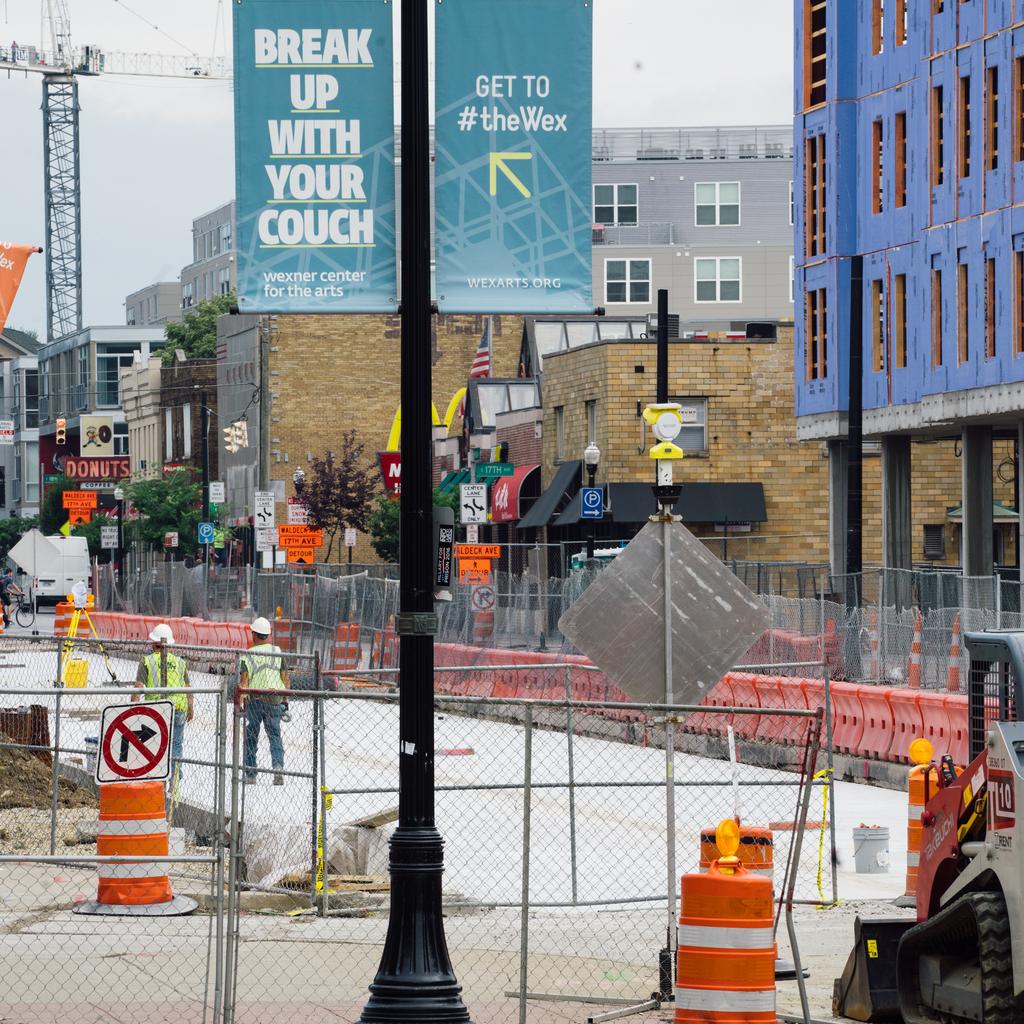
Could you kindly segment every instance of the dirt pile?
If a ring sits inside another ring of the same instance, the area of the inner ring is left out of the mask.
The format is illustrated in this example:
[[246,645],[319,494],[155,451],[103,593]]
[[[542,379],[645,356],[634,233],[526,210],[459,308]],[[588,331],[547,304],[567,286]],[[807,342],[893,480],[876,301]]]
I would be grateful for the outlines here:
[[[24,750],[0,747],[0,809],[17,808],[49,808],[51,803],[52,770],[30,753]],[[91,792],[61,778],[58,787],[58,807],[63,808],[94,808],[98,806],[96,798]]]

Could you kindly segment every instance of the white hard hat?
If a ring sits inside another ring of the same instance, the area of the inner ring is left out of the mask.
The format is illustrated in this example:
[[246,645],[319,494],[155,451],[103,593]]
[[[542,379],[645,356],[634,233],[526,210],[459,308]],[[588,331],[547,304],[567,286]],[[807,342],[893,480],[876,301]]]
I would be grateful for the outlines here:
[[250,628],[253,633],[263,636],[269,636],[273,630],[270,623],[265,617],[257,617],[252,623]]
[[149,640],[155,643],[165,642],[168,645],[173,645],[175,641],[171,627],[164,623],[159,623],[149,635]]

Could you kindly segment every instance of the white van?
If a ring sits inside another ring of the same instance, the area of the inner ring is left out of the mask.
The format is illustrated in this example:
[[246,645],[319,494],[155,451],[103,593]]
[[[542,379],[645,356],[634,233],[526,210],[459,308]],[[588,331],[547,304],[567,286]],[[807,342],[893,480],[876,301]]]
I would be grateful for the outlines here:
[[35,578],[35,593],[39,600],[64,601],[77,581],[90,582],[91,567],[87,541],[84,537],[45,536],[37,530],[29,530],[8,553],[8,559],[27,574],[28,580],[18,582],[27,593],[29,588],[24,584]]

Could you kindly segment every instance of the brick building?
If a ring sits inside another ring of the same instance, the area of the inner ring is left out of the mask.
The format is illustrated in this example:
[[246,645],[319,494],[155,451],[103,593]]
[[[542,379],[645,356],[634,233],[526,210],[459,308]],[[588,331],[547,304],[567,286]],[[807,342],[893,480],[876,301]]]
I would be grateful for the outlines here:
[[198,475],[202,469],[202,406],[204,397],[209,411],[209,467],[211,480],[218,479],[219,459],[217,400],[217,365],[215,360],[188,360],[180,350],[176,350],[173,362],[161,369],[160,388],[160,407],[164,423],[163,438],[164,443],[163,460],[165,465],[191,467]]

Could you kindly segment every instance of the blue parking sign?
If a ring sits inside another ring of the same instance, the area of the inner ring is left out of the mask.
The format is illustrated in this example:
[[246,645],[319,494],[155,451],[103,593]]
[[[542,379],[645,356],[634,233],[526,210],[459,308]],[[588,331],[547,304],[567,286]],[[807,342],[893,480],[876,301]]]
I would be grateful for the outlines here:
[[603,519],[603,489],[596,487],[583,487],[581,491],[581,517],[587,519]]
[[198,543],[204,545],[213,544],[215,539],[215,530],[213,522],[200,522],[198,525]]

